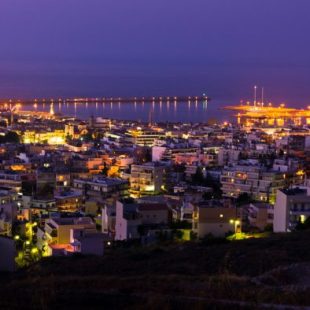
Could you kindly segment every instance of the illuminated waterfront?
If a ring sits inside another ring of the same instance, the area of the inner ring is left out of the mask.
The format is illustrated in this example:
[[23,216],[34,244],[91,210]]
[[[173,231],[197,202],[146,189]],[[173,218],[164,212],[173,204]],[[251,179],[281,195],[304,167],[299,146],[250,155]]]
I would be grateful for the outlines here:
[[[80,103],[54,101],[52,105],[55,114],[60,113],[63,115],[77,117],[83,119],[87,119],[91,116],[118,119],[141,121],[149,121],[150,117],[152,121],[161,122],[206,122],[211,119],[225,120],[231,113],[222,109],[228,103],[214,100],[211,101],[207,104],[204,102],[193,100],[183,102],[170,100],[172,101],[163,100],[162,102],[148,102],[140,103],[128,102],[130,103],[104,102]],[[51,104],[49,101],[45,103],[32,104],[28,103],[22,105],[22,110],[43,111],[49,112],[51,108]]]

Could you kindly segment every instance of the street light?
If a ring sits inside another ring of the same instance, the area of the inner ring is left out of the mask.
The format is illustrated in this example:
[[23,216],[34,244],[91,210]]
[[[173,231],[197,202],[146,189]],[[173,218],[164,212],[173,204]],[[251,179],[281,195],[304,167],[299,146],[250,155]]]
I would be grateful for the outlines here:
[[34,248],[31,249],[31,253],[34,254],[38,254],[38,249],[34,247]]
[[240,224],[241,223],[239,219],[230,219],[229,223],[232,225],[234,225],[234,229],[235,237],[237,233],[237,229]]

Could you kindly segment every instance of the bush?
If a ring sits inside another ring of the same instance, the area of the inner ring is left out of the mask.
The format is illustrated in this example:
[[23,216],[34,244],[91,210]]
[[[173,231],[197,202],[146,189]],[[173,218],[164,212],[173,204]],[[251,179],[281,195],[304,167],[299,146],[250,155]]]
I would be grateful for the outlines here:
[[178,220],[176,221],[171,224],[171,228],[174,229],[190,229],[192,228],[192,224],[191,223],[184,220],[182,221]]
[[201,242],[202,244],[207,246],[212,245],[217,245],[222,244],[229,243],[229,240],[227,238],[223,237],[214,237],[210,232],[209,234],[205,236],[205,237],[201,239]]
[[179,230],[174,230],[173,233],[173,237],[177,240],[182,240],[184,233],[183,231]]
[[191,231],[190,234],[190,240],[192,241],[197,240],[198,236],[198,234],[193,231]]

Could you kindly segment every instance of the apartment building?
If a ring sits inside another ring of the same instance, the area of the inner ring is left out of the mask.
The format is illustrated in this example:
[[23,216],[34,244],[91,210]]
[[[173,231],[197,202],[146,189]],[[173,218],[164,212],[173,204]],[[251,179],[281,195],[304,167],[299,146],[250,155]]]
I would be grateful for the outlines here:
[[203,238],[209,234],[211,234],[216,237],[224,237],[226,233],[231,232],[236,232],[241,229],[241,222],[239,219],[236,208],[227,201],[210,200],[208,201],[202,202],[196,205],[196,209],[193,215],[193,231],[197,233],[198,238]]
[[273,222],[274,232],[288,232],[293,231],[298,223],[304,223],[306,219],[310,216],[310,188],[293,188],[291,189],[283,189],[277,191],[276,202],[274,208],[274,218]]
[[137,198],[141,196],[148,195],[154,195],[159,193],[164,183],[165,167],[160,165],[156,163],[148,163],[140,165],[131,165],[130,184],[130,190],[131,196]]
[[141,230],[145,234],[149,234],[153,231],[159,230],[163,228],[167,228],[169,223],[171,223],[172,219],[172,213],[170,209],[167,204],[163,203],[138,203],[132,202],[116,201],[116,211],[115,234],[115,239],[119,240],[138,239],[141,235]]
[[23,176],[26,174],[13,171],[0,171],[0,187],[4,187],[8,189],[14,190],[14,191],[18,192],[21,190],[22,186]]
[[43,227],[38,227],[37,232],[37,246],[42,252],[44,256],[48,256],[53,255],[53,251],[55,252],[62,250],[66,248],[71,248],[70,244],[71,240],[71,230],[77,229],[91,231],[96,232],[96,225],[90,217],[67,217],[63,218],[59,217],[60,218],[50,218],[46,220]]
[[255,200],[273,203],[275,202],[276,193],[278,189],[285,188],[292,184],[298,184],[303,182],[303,179],[298,176],[295,172],[282,173],[281,171],[268,171],[264,166],[246,164],[248,165],[237,165],[230,167],[225,167],[222,171],[220,180],[222,185],[223,196],[226,197],[237,198],[241,193],[246,193],[253,197]]
[[260,203],[250,203],[248,209],[248,219],[249,223],[252,227],[256,227],[261,230],[265,229],[267,225],[273,225],[274,209],[273,205],[266,203],[262,203],[258,202]]
[[55,192],[54,199],[55,197],[56,206],[58,211],[69,212],[74,212],[79,211],[82,205],[83,201],[83,196],[81,192],[79,191],[69,190],[65,190],[67,191],[60,191],[56,193]]
[[93,178],[81,179],[74,179],[73,184],[74,189],[81,191],[88,201],[89,200],[100,202],[104,202],[105,199],[123,197],[128,195],[128,181],[116,178],[103,177],[99,176],[94,176]]
[[126,132],[126,135],[131,142],[136,145],[143,146],[153,146],[156,139],[162,138],[165,137],[165,133],[162,131],[157,131],[146,129],[138,128],[140,129],[131,130],[131,129]]

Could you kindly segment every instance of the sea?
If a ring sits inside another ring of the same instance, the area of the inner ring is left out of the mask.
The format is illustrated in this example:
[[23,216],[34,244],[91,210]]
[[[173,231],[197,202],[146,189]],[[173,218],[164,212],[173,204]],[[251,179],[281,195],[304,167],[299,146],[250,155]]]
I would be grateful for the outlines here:
[[54,113],[86,120],[93,116],[112,119],[127,120],[142,122],[147,122],[151,120],[153,122],[167,122],[202,123],[215,120],[222,121],[232,121],[234,117],[231,112],[224,109],[224,107],[232,104],[222,101],[211,100],[207,103],[204,101],[191,100],[187,101],[163,101],[161,102],[107,102],[75,102],[59,101],[40,103],[35,104],[31,103],[23,104],[22,109],[36,111],[49,111],[53,109]]

